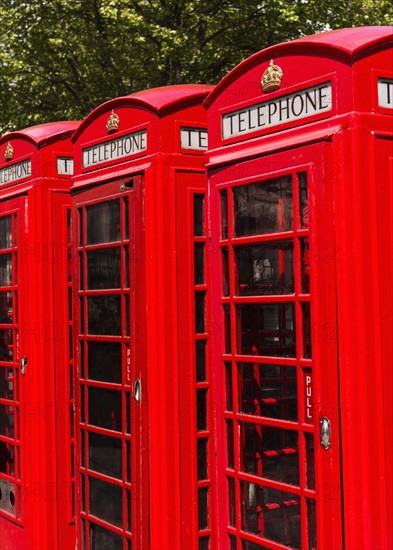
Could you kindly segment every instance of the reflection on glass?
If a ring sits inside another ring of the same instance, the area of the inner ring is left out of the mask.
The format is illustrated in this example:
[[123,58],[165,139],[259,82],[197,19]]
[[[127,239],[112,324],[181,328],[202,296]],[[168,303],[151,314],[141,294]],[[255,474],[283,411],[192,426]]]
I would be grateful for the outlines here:
[[311,328],[311,322],[310,303],[301,303],[302,310],[303,326],[303,347],[302,354],[304,358],[312,358],[312,351]]
[[203,389],[199,389],[201,390],[197,390],[197,431],[207,431],[207,390]]
[[121,375],[121,343],[101,342],[88,342],[88,378],[90,379],[116,383],[121,383],[122,380]]
[[207,479],[207,441],[209,441],[206,438],[202,439],[197,439],[197,463],[198,477],[198,481]]
[[[296,549],[301,549],[301,525],[299,496],[264,487],[248,482],[241,482],[241,501],[242,527],[245,531],[259,535],[271,540]],[[290,527],[283,529],[284,525]]]
[[196,382],[202,382],[206,380],[206,340],[197,340],[196,343]]
[[194,197],[194,236],[204,236],[204,226],[203,222],[204,210],[204,194],[195,194]]
[[122,421],[121,392],[102,388],[90,387],[88,389],[88,402],[89,416],[88,418],[89,424],[115,431],[121,431],[122,428],[121,419]]
[[228,207],[227,190],[224,190],[220,192],[221,209],[221,239],[225,241],[228,237]]
[[8,405],[0,404],[0,435],[12,438],[14,437],[14,406]]
[[228,477],[228,489],[229,497],[228,501],[229,507],[229,522],[231,526],[236,527],[236,502],[235,485],[235,481],[232,477]]
[[234,468],[234,436],[233,421],[231,420],[226,420],[227,440],[227,452],[228,468]]
[[198,530],[207,529],[208,527],[208,521],[209,517],[208,510],[208,487],[198,488]]
[[247,304],[237,306],[239,353],[250,355],[258,355],[290,357],[296,357],[296,342],[294,308],[294,303],[274,303],[272,304]]
[[13,362],[13,331],[10,327],[6,329],[0,329],[0,361],[7,362]]
[[222,287],[223,296],[228,296],[229,294],[229,267],[228,252],[228,248],[224,246],[221,250],[222,254]]
[[300,228],[309,228],[309,220],[308,197],[307,173],[298,173],[299,185],[299,199],[300,203],[299,207],[300,217]]
[[0,220],[0,250],[8,249],[12,247],[12,218],[10,214],[9,216],[1,217]]
[[12,282],[12,253],[6,254],[0,254],[0,286],[11,286]]
[[120,241],[120,204],[118,199],[89,206],[86,208],[87,220],[87,244],[94,244]]
[[97,250],[87,252],[87,277],[88,289],[97,289],[120,288],[120,248],[108,248]]
[[314,453],[314,438],[313,434],[305,433],[306,455],[306,484],[309,489],[315,489],[315,476]]
[[305,294],[310,294],[310,258],[309,239],[302,239],[301,242],[301,292]]
[[90,469],[108,476],[120,479],[122,478],[122,443],[121,439],[114,438],[92,432],[89,432],[89,469]]
[[236,283],[236,290],[238,295],[260,295],[283,294],[290,294],[294,292],[293,257],[293,242],[283,242],[237,247],[235,248],[236,258],[235,271]]
[[316,541],[316,504],[314,500],[307,499],[307,505],[308,527],[308,550],[315,550],[317,546]]
[[263,426],[252,423],[241,423],[241,469],[246,472],[251,474],[294,485],[299,485],[299,466],[298,443],[298,435],[296,431],[285,430]]
[[128,197],[126,197],[122,200],[124,200],[124,238],[125,240],[129,239],[129,201]]
[[239,366],[238,380],[239,388],[239,410],[244,413],[272,418],[295,421],[298,419],[297,403],[297,385],[296,368],[284,366],[276,365],[255,364],[241,363]]
[[[90,550],[101,550],[105,549],[116,550],[123,550],[123,537],[94,523],[90,522],[90,537],[91,541]],[[106,518],[111,515],[109,509],[105,514],[105,499],[102,499],[100,507],[97,502],[94,507],[99,513],[92,511],[92,514],[99,518],[109,522],[121,528],[121,509],[122,505],[121,492],[120,488],[116,487],[112,494],[108,495],[111,499],[111,507],[115,509],[115,504],[113,500],[118,493],[120,493],[120,497],[116,507],[120,510],[114,510],[112,515],[113,517],[112,521]],[[100,497],[98,496],[101,482],[94,480],[93,485],[93,491],[90,486],[90,494],[97,494],[96,500],[99,501]]]
[[195,292],[195,327],[196,333],[205,333],[205,292]]
[[105,296],[100,296],[88,297],[88,333],[98,335],[121,335],[121,320],[120,297],[119,295],[107,295]]
[[234,203],[235,235],[242,236],[280,232],[287,231],[292,229],[292,184],[291,177],[288,176],[260,183],[233,188]]
[[205,244],[195,244],[194,249],[194,281],[195,285],[200,285],[204,284],[205,280],[204,259],[204,252]]

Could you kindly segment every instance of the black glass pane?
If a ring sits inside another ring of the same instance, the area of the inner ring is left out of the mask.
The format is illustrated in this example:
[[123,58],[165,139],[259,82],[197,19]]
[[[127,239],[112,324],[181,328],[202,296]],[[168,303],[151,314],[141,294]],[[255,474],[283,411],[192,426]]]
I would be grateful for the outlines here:
[[208,527],[208,488],[199,488],[198,491],[198,529],[200,530],[209,528]]
[[12,282],[12,254],[0,254],[0,286],[11,286]]
[[228,501],[229,507],[229,522],[231,526],[236,527],[236,502],[235,485],[235,481],[232,477],[228,477],[228,491],[229,497]]
[[231,420],[226,420],[227,438],[227,454],[228,468],[234,468],[234,440],[233,425],[233,421]]
[[239,365],[238,379],[239,389],[239,410],[244,413],[272,418],[295,421],[298,419],[298,410],[297,383],[296,368],[277,365],[253,364],[243,363]]
[[240,354],[291,357],[296,357],[296,343],[294,305],[293,303],[278,303],[274,304],[263,304],[243,305],[237,306],[238,332],[238,346]]
[[315,474],[314,451],[314,438],[313,434],[305,433],[306,455],[306,484],[308,488],[314,490],[315,488]]
[[195,244],[194,251],[194,281],[196,285],[204,284],[205,280],[204,265],[204,254],[205,244]]
[[197,462],[198,476],[198,480],[203,480],[207,479],[207,446],[208,440],[204,438],[205,439],[197,439]]
[[90,523],[90,550],[123,550],[123,538],[119,535],[102,527],[92,523]]
[[285,430],[258,425],[251,423],[241,423],[241,469],[248,473],[262,477],[295,485],[299,485],[299,468],[298,435],[296,431]]
[[206,340],[197,340],[196,343],[196,382],[202,382],[206,380]]
[[120,439],[109,437],[104,435],[91,432],[88,434],[89,440],[89,467],[90,469],[115,478],[122,479],[122,442]]
[[222,254],[222,290],[223,296],[229,296],[229,267],[228,248],[226,247],[221,248]]
[[195,317],[196,333],[205,333],[205,293],[201,292],[195,292]]
[[301,549],[301,523],[299,497],[295,495],[268,488],[264,488],[256,484],[245,482],[241,482],[241,503],[242,525],[243,530],[259,535],[271,540],[296,549]]
[[307,500],[307,505],[308,527],[308,550],[315,550],[317,546],[316,541],[316,505],[315,501],[311,500]]
[[125,197],[124,200],[124,238],[125,240],[129,239],[129,202],[128,197]]
[[99,203],[86,208],[87,218],[87,244],[95,244],[118,241],[120,240],[120,204],[118,199],[113,201]]
[[12,247],[12,216],[0,217],[0,250],[8,249]]
[[88,297],[88,333],[96,335],[121,335],[121,317],[120,296],[116,295],[108,295],[106,296],[100,296]]
[[284,177],[262,183],[255,184],[239,187],[235,187],[233,190],[235,214],[235,236],[241,236],[272,233],[287,231],[292,229],[292,184],[291,177]]
[[210,537],[202,537],[200,538],[199,539],[199,545],[198,550],[209,550],[209,545]]
[[232,367],[231,363],[225,363],[226,383],[226,410],[231,411],[233,410],[232,383]]
[[308,198],[307,173],[298,173],[299,185],[299,197],[300,203],[299,207],[300,217],[300,228],[309,228],[309,221]]
[[207,431],[207,400],[206,402],[207,394],[207,390],[197,390],[197,431]]
[[301,292],[306,294],[310,294],[310,252],[309,239],[305,239],[301,241]]
[[122,422],[121,392],[100,388],[89,387],[88,390],[88,398],[89,420],[89,424],[112,430],[121,432]]
[[302,354],[304,358],[312,358],[312,350],[311,327],[311,320],[310,303],[301,303],[302,308],[303,328],[303,347]]
[[230,306],[227,304],[223,306],[224,314],[224,352],[228,354],[231,353],[232,346],[231,339],[231,334],[230,313]]
[[220,192],[221,208],[221,239],[225,240],[226,239],[228,238],[228,205],[227,190],[225,190]]
[[239,247],[235,248],[236,256],[236,292],[240,295],[256,295],[289,294],[294,293],[293,254],[293,242],[281,242],[268,244]]
[[97,517],[119,527],[122,527],[122,491],[121,487],[103,481],[89,476],[90,498],[90,512]]
[[7,324],[12,322],[12,292],[0,292],[0,323]]
[[196,194],[194,197],[194,236],[203,236],[204,234],[203,214],[204,212],[204,195],[200,195]]
[[121,364],[122,355],[121,352],[121,343],[93,342],[88,342],[88,378],[90,379],[116,383],[121,383],[122,379]]
[[105,248],[107,249],[96,250],[87,252],[87,267],[88,289],[95,289],[120,288],[120,248]]
[[13,349],[13,331],[10,327],[6,329],[0,329],[0,361],[7,362],[13,362],[13,356],[14,358]]

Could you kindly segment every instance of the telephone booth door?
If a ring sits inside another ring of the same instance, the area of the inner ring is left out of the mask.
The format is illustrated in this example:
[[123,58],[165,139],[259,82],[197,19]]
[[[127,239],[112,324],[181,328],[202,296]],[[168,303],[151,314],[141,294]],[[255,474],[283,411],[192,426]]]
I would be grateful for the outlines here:
[[73,218],[76,272],[75,328],[77,344],[76,397],[81,409],[76,417],[76,430],[80,478],[79,483],[79,495],[81,526],[80,538],[81,548],[98,549],[106,548],[127,550],[147,547],[146,477],[147,460],[144,456],[146,446],[142,443],[146,435],[146,387],[141,365],[145,365],[139,348],[143,343],[144,320],[136,314],[140,298],[140,284],[141,272],[138,242],[141,177],[125,180],[119,180],[78,193],[73,199]]
[[254,550],[261,548],[336,549],[342,547],[340,504],[340,443],[338,407],[338,372],[335,321],[336,314],[334,273],[335,249],[332,226],[331,186],[319,185],[327,175],[331,145],[327,142],[241,163],[211,173],[213,217],[221,222],[214,225],[220,253],[212,255],[213,273],[220,274],[220,293],[214,301],[215,314],[224,320],[223,338],[216,335],[216,349],[222,348],[221,361],[215,365],[218,389],[222,381],[222,397],[215,398],[224,403],[223,431],[218,433],[219,448],[225,448],[227,460],[219,486],[225,486],[228,509],[221,526],[220,541],[228,540],[231,549]]
[[[22,433],[23,411],[21,411],[21,403],[23,391],[20,386],[21,382],[21,370],[19,352],[19,329],[18,306],[20,298],[20,287],[18,275],[19,251],[19,245],[22,235],[22,222],[24,218],[24,198],[18,198],[1,203],[0,220],[0,431],[0,459],[0,509],[9,517],[13,518],[16,524],[24,525],[25,519],[25,512],[22,500],[22,475],[21,468],[24,450],[20,442],[24,440]],[[19,529],[20,533],[20,548],[24,547],[28,540],[24,538],[26,530]]]

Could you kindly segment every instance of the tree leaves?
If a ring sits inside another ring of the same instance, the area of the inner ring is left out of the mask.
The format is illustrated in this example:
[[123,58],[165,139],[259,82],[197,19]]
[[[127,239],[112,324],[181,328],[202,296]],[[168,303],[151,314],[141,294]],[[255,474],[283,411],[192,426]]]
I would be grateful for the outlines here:
[[393,6],[385,0],[351,0],[344,4],[337,0],[322,2],[315,0],[251,0],[247,2],[236,0],[61,0],[0,0],[0,132],[21,128],[33,124],[64,119],[80,119],[104,101],[145,88],[169,84],[191,82],[217,83],[226,73],[249,55],[270,45],[331,28],[369,24],[391,24],[393,20]]

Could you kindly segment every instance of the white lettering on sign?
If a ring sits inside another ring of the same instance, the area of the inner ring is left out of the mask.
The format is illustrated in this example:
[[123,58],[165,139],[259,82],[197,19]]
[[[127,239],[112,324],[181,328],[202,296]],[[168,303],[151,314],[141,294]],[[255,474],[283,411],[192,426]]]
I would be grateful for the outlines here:
[[57,157],[57,173],[60,175],[73,175],[74,173],[74,162],[73,158],[69,157]]
[[97,165],[109,161],[133,155],[147,150],[147,131],[145,129],[138,132],[132,133],[113,140],[108,141],[83,149],[83,167],[85,168]]
[[180,135],[181,141],[181,148],[185,149],[189,149],[206,150],[208,146],[208,135],[206,129],[199,128],[185,127],[181,127]]
[[378,78],[378,106],[381,107],[393,109],[393,79]]
[[332,87],[331,82],[326,82],[319,85],[312,87],[268,101],[228,113],[222,116],[222,135],[223,139],[234,137],[251,133],[264,128],[270,128],[278,125],[297,120],[306,118],[316,114],[328,112],[332,109]]
[[305,417],[306,415],[305,421],[310,423],[313,419],[313,407],[312,398],[313,400],[312,391],[312,379],[311,374],[305,374],[305,397],[306,401],[305,405]]
[[12,182],[14,182],[27,177],[30,177],[32,173],[31,170],[31,159],[30,159],[8,166],[0,170],[0,185]]

